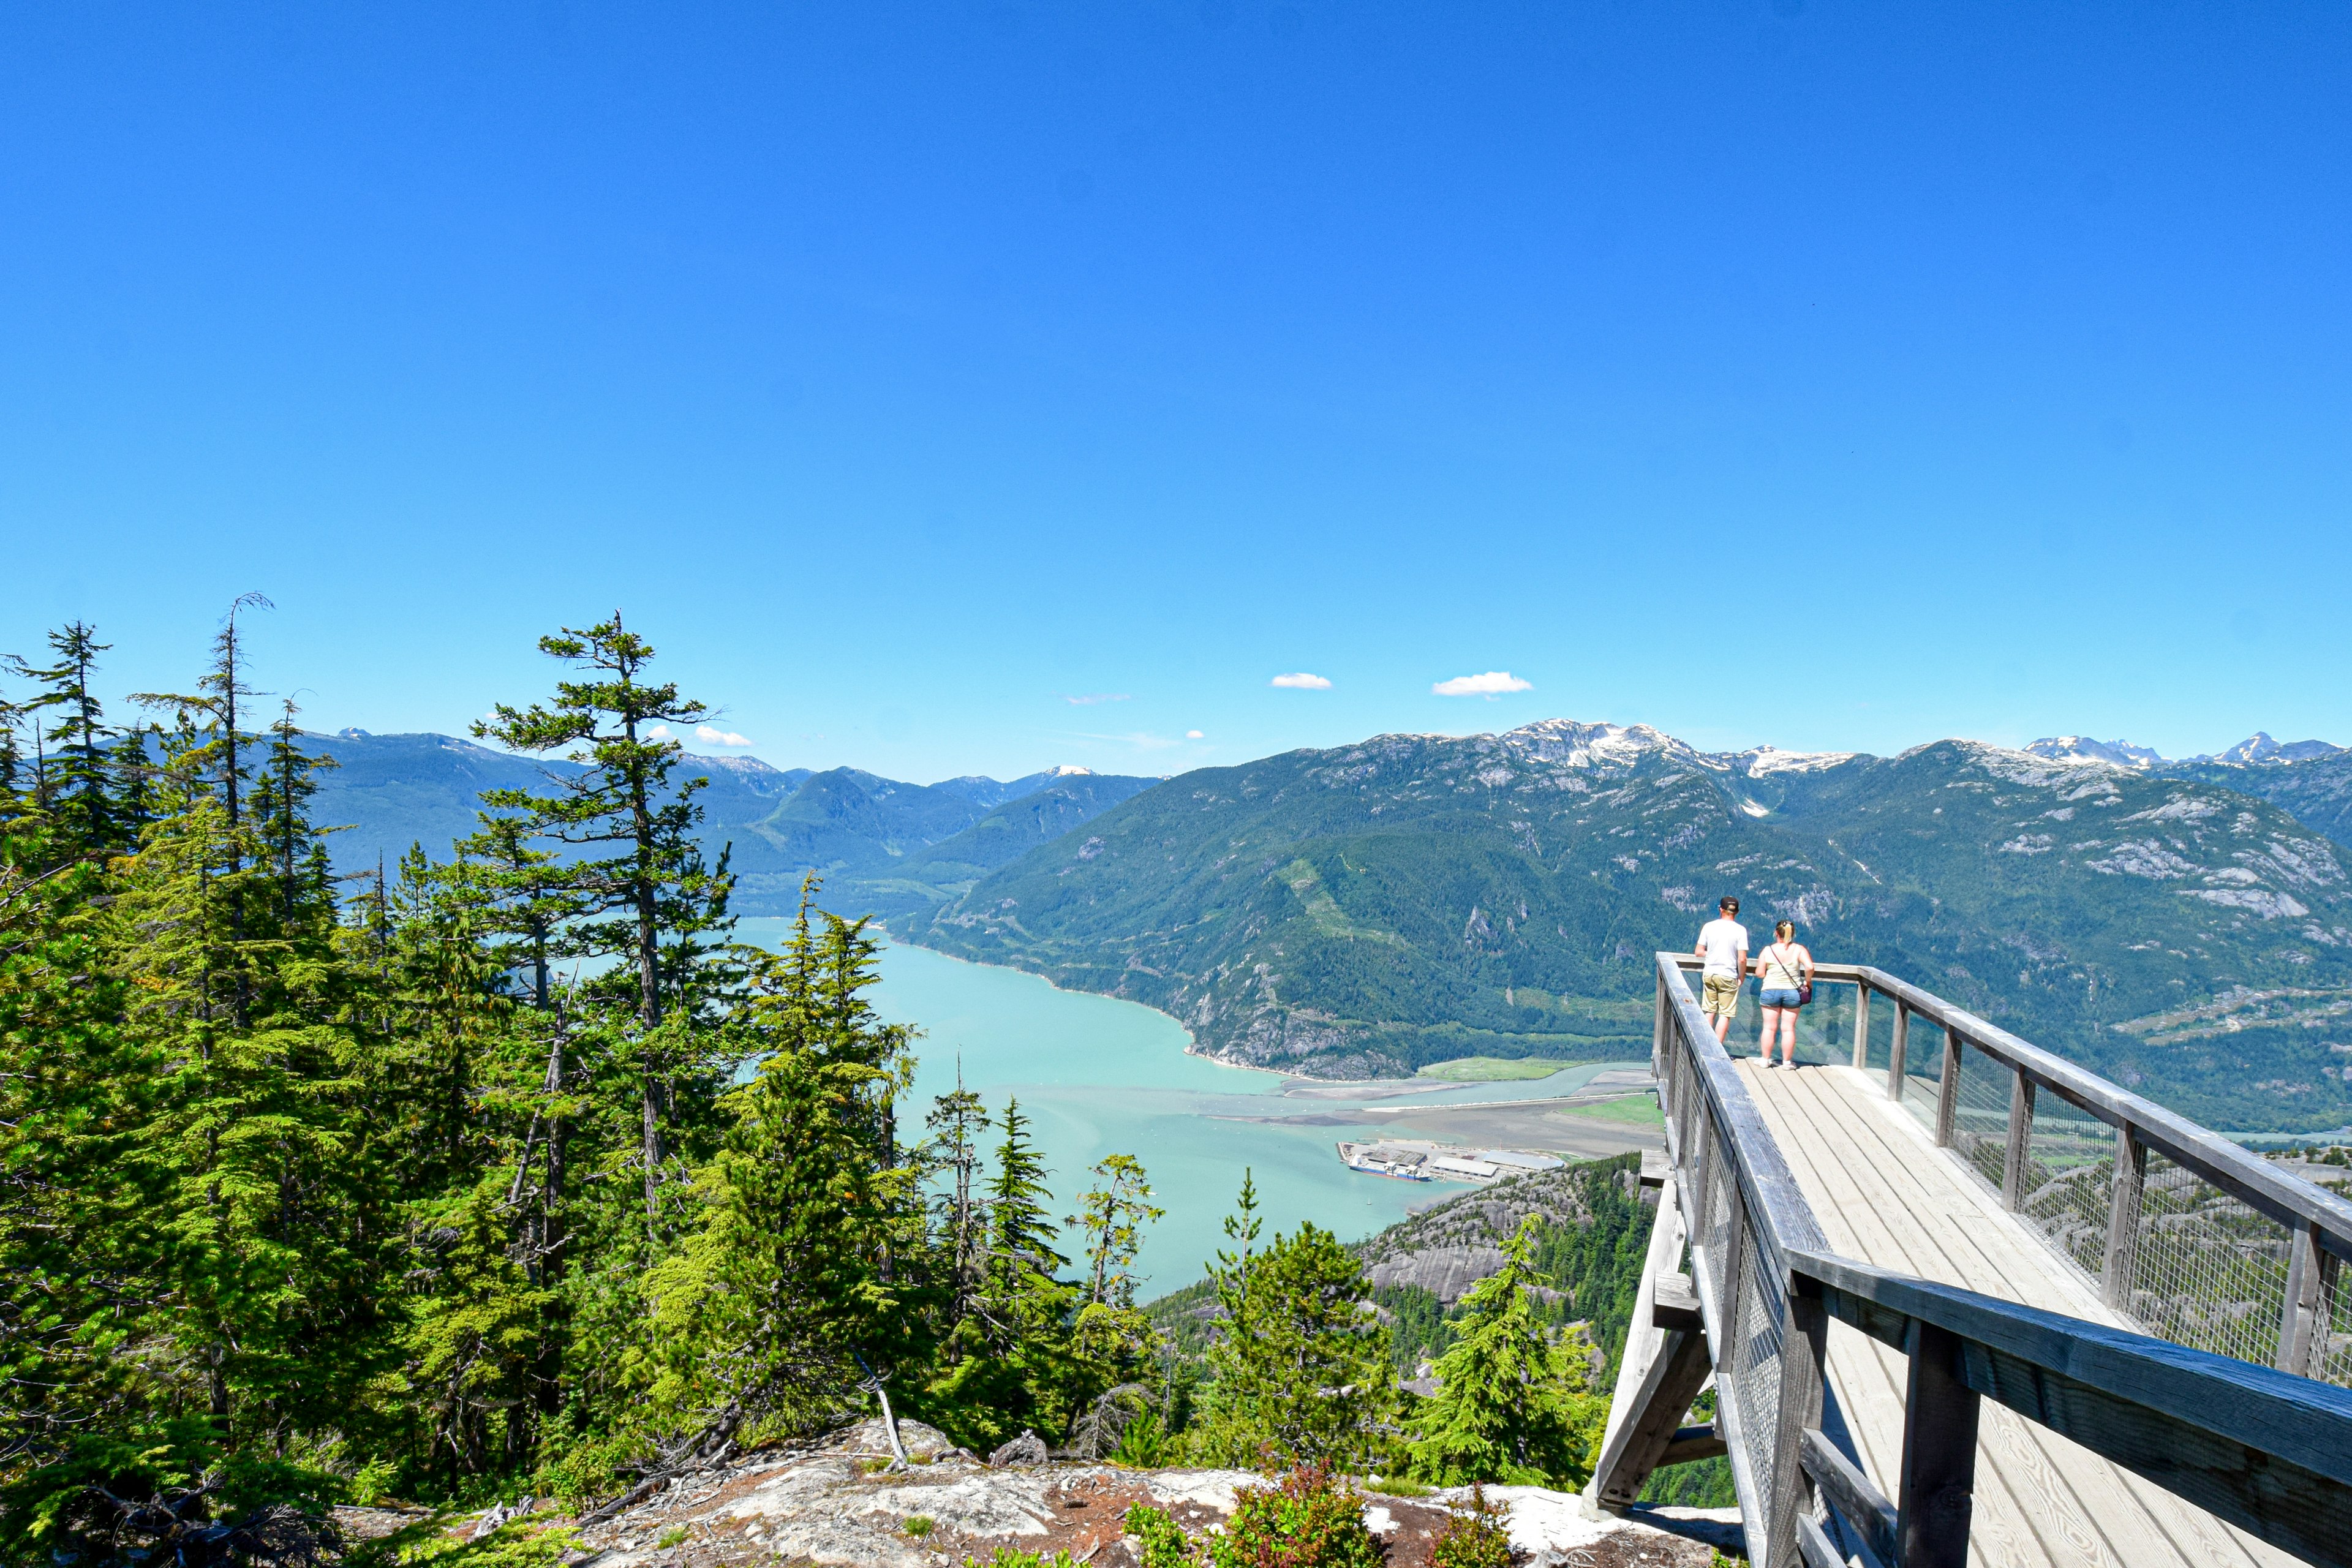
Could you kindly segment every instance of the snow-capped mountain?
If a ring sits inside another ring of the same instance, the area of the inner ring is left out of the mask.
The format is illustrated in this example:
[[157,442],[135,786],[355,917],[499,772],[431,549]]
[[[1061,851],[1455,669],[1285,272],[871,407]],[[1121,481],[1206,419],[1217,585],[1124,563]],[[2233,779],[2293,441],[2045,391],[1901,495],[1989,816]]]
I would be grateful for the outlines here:
[[2122,740],[2100,741],[2080,736],[2044,737],[2029,743],[2023,750],[2033,755],[2061,762],[2095,761],[2140,770],[2162,766],[2168,761],[2153,749]]
[[2228,764],[2244,765],[2309,761],[2343,752],[2347,749],[2317,739],[2281,743],[2265,732],[2256,731],[2253,735],[2225,751],[2193,760]]

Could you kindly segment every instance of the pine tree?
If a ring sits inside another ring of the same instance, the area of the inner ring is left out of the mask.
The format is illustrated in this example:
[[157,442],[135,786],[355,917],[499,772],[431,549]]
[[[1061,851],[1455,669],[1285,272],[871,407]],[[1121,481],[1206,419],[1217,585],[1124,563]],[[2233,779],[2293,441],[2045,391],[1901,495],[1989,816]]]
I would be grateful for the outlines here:
[[1414,1477],[1444,1487],[1485,1482],[1575,1489],[1590,1478],[1590,1447],[1606,1415],[1605,1403],[1590,1392],[1590,1344],[1580,1334],[1547,1331],[1531,1299],[1538,1221],[1530,1215],[1505,1245],[1503,1268],[1475,1285],[1461,1304],[1454,1342],[1434,1365],[1439,1390],[1414,1414],[1412,1465]]
[[691,833],[702,814],[694,798],[707,778],[672,779],[683,749],[665,727],[694,725],[709,715],[704,704],[680,697],[675,683],[651,684],[640,679],[655,657],[654,647],[626,630],[618,612],[607,622],[541,638],[541,652],[593,674],[591,679],[560,680],[552,703],[520,710],[501,704],[472,733],[519,752],[565,754],[581,771],[553,777],[554,795],[507,789],[484,792],[484,803],[495,811],[522,814],[531,837],[614,852],[568,862],[556,884],[579,901],[566,937],[575,951],[618,956],[625,962],[611,976],[635,1015],[640,1106],[639,1163],[648,1255],[664,1234],[659,1189],[666,1180],[677,1075],[698,1069],[692,1043],[677,1029],[662,1029],[674,1003],[690,1034],[698,1006],[724,987],[703,984],[697,966],[710,951],[706,936],[726,931],[730,875],[708,867]]

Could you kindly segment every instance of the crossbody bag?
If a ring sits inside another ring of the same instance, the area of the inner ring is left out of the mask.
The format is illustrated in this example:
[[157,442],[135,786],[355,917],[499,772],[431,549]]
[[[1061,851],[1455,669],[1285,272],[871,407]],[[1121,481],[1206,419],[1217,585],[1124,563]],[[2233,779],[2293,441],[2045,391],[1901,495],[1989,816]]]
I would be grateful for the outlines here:
[[1773,961],[1780,969],[1785,978],[1800,981],[1795,986],[1799,1006],[1808,1005],[1812,998],[1812,985],[1810,978],[1800,979],[1795,963],[1785,955],[1786,944],[1775,943]]

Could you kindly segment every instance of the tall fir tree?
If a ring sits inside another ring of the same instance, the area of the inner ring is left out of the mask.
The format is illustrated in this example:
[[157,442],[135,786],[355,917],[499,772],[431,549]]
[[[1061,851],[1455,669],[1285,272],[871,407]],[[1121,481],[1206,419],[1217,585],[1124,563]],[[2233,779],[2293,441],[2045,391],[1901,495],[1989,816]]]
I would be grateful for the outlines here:
[[520,710],[500,703],[472,732],[516,752],[564,754],[579,770],[551,776],[553,794],[509,789],[484,792],[486,805],[523,816],[533,837],[604,853],[566,861],[558,885],[579,901],[565,931],[571,950],[619,958],[609,982],[634,1015],[640,1103],[639,1167],[648,1258],[665,1234],[659,1190],[667,1179],[679,1076],[699,1070],[694,1034],[699,1009],[725,989],[699,973],[714,944],[731,926],[725,911],[731,881],[723,863],[713,871],[692,834],[702,815],[694,798],[708,778],[674,779],[684,749],[667,728],[693,726],[709,715],[705,704],[680,696],[676,685],[643,679],[656,649],[625,627],[617,610],[609,621],[541,638],[540,650],[589,677],[559,680],[552,701]]
[[703,1461],[756,1436],[803,1431],[851,1404],[871,1368],[886,1373],[920,1351],[906,1323],[924,1279],[908,1265],[924,1233],[919,1167],[898,1149],[890,1107],[907,1081],[908,1031],[878,1019],[864,994],[876,983],[878,943],[857,923],[814,910],[810,886],[783,951],[757,962],[744,1026],[760,1055],[756,1076],[726,1097],[730,1125],[715,1158],[697,1174],[699,1224],[655,1271],[649,1289],[656,1305],[645,1410],[657,1424],[659,1463],[667,1468]]
[[1239,1213],[1226,1226],[1240,1249],[1221,1253],[1213,1275],[1223,1319],[1207,1357],[1211,1384],[1188,1445],[1196,1458],[1211,1463],[1362,1468],[1379,1444],[1394,1402],[1386,1330],[1372,1312],[1363,1265],[1328,1232],[1308,1222],[1259,1252],[1254,1184],[1246,1174]]
[[86,622],[75,621],[47,635],[53,662],[38,666],[15,655],[7,660],[12,672],[43,689],[22,708],[36,737],[41,763],[40,804],[58,823],[56,849],[66,854],[100,857],[127,850],[134,840],[114,793],[110,752],[116,732],[104,722],[103,708],[91,685],[99,655],[110,650]]
[[1453,1342],[1434,1364],[1438,1391],[1413,1414],[1412,1465],[1415,1478],[1444,1487],[1483,1482],[1574,1489],[1590,1478],[1591,1448],[1606,1419],[1606,1403],[1591,1392],[1591,1344],[1580,1331],[1553,1330],[1544,1323],[1532,1299],[1538,1221],[1531,1215],[1505,1244],[1503,1268],[1474,1286],[1461,1302]]

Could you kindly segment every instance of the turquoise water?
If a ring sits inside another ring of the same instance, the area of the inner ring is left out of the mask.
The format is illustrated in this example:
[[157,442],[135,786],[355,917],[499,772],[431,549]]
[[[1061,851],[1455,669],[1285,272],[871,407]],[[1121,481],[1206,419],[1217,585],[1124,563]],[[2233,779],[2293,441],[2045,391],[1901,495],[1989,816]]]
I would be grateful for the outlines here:
[[[1284,1093],[1283,1075],[1223,1066],[1185,1052],[1191,1037],[1171,1017],[1132,1002],[1056,989],[1041,978],[1008,969],[964,963],[924,949],[894,945],[885,952],[873,1003],[886,1019],[920,1028],[914,1096],[901,1107],[901,1126],[915,1129],[935,1096],[953,1089],[957,1072],[997,1110],[1013,1095],[1031,1119],[1064,1214],[1087,1184],[1088,1168],[1112,1152],[1132,1154],[1145,1165],[1165,1217],[1154,1226],[1138,1262],[1152,1295],[1197,1280],[1217,1248],[1245,1166],[1253,1170],[1268,1233],[1309,1219],[1351,1240],[1403,1218],[1408,1205],[1463,1189],[1448,1184],[1409,1183],[1349,1172],[1336,1157],[1335,1141],[1379,1136],[1381,1117],[1362,1118],[1349,1101]],[[1590,1064],[1533,1081],[1456,1086],[1410,1100],[1416,1105],[1538,1099],[1576,1089],[1601,1068]],[[744,919],[739,929],[743,940],[773,942],[786,921]],[[1332,1124],[1302,1126],[1230,1119],[1310,1116]]]

